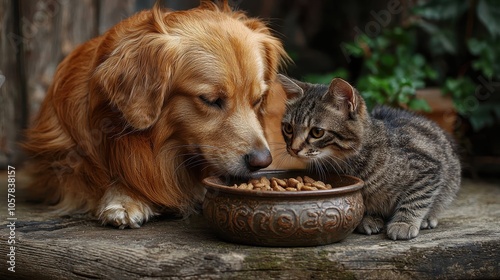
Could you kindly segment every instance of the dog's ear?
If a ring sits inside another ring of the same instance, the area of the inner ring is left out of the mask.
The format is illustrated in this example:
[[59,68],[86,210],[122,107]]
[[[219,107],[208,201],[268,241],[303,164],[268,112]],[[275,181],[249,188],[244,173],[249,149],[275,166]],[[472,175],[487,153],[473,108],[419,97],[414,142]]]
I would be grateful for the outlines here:
[[[120,46],[119,49],[111,54],[104,62],[99,65],[94,74],[110,103],[116,106],[121,112],[125,120],[133,127],[140,130],[146,129],[153,125],[157,120],[160,114],[164,99],[166,88],[161,84],[164,80],[162,71],[157,67],[157,63],[152,56],[157,52],[150,50],[139,49],[134,46]],[[142,45],[138,41],[136,45]]]
[[97,52],[99,61],[92,77],[93,81],[100,88],[108,102],[118,108],[129,125],[138,130],[143,130],[152,126],[157,120],[161,112],[168,86],[170,66],[172,57],[169,57],[168,38],[154,27],[149,31],[134,30],[128,30],[128,35],[116,35],[124,30],[118,30],[107,35]]
[[250,29],[258,33],[262,34],[261,43],[261,48],[264,56],[266,69],[265,67],[264,80],[269,83],[271,83],[276,79],[276,75],[280,67],[287,63],[291,61],[283,46],[281,42],[272,35],[271,30],[267,27],[265,23],[258,19],[252,18],[248,18],[243,14],[235,14],[233,16],[244,22],[245,25]]

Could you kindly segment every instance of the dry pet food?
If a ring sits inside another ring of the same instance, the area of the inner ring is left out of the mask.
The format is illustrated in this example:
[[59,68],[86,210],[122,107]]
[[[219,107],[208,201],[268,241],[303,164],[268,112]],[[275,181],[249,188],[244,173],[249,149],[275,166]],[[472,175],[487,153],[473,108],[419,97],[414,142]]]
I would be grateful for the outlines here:
[[240,189],[254,190],[267,191],[302,191],[323,190],[332,189],[332,186],[329,184],[325,184],[324,182],[315,180],[307,176],[285,179],[273,178],[269,179],[263,176],[263,177],[249,180],[247,183],[243,183],[239,185],[235,184],[234,187]]

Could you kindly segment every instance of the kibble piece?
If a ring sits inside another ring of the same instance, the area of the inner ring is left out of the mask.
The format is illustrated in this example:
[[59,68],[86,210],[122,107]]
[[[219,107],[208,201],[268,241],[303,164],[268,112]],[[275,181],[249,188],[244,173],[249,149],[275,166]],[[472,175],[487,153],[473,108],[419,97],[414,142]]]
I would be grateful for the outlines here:
[[309,186],[305,186],[300,190],[308,190],[306,191],[319,190],[315,187]]
[[277,178],[272,178],[272,180],[276,181],[278,184],[279,185],[283,187],[287,187],[287,182],[285,180]]
[[328,189],[324,186],[318,184],[316,185],[313,184],[313,187],[315,187],[319,190],[325,190]]
[[279,185],[278,184],[276,181],[272,180],[271,182],[271,186],[272,190],[277,191],[287,191],[284,188]]
[[297,186],[300,182],[297,180],[293,178],[290,178],[287,182],[287,187],[297,188]]
[[271,186],[269,185],[271,184],[268,178],[264,176],[262,177],[261,177],[260,181],[265,185]]
[[264,176],[263,177],[250,179],[247,183],[243,183],[239,185],[235,184],[233,186],[234,188],[258,191],[278,191],[282,192],[287,191],[304,191],[323,190],[332,189],[332,186],[321,181],[317,181],[307,176],[301,177],[299,176],[295,178],[283,179],[276,178],[274,177],[270,179]]
[[266,185],[262,183],[259,181],[257,183],[253,183],[254,187],[257,188],[265,188]]
[[320,188],[322,189],[326,189],[325,186],[326,185],[322,182],[320,181],[316,181],[310,185],[312,185],[312,186],[317,188],[320,189]]
[[255,179],[251,179],[248,183],[250,183],[254,185],[255,187],[255,183],[256,184],[260,183],[260,179],[253,178]]
[[307,183],[311,183],[311,184],[315,182],[315,180],[307,176],[304,176],[303,179],[304,182]]
[[325,186],[325,183],[321,181],[316,181],[312,184],[315,185],[315,184],[318,185]]

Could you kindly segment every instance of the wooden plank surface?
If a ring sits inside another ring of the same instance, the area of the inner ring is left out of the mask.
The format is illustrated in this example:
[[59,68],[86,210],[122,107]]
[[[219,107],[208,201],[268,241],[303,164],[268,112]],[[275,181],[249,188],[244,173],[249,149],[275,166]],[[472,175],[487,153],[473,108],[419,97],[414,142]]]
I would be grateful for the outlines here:
[[[437,229],[423,231],[418,238],[408,241],[391,241],[380,235],[369,236],[353,234],[342,242],[325,246],[298,248],[275,248],[247,246],[223,242],[216,238],[199,215],[185,220],[171,219],[167,217],[157,218],[136,230],[122,230],[100,226],[97,222],[80,217],[58,217],[47,211],[46,207],[21,202],[25,176],[17,175],[16,195],[18,199],[15,209],[15,274],[7,270],[5,259],[10,250],[7,244],[10,233],[7,217],[7,207],[1,204],[0,251],[1,260],[0,279],[148,279],[158,277],[168,279],[188,278],[219,279],[223,278],[260,279],[274,278],[281,279],[421,279],[500,278],[500,185],[481,181],[465,180],[458,197],[450,209],[445,212]],[[6,197],[6,174],[2,171],[0,178],[2,189],[1,197]]]

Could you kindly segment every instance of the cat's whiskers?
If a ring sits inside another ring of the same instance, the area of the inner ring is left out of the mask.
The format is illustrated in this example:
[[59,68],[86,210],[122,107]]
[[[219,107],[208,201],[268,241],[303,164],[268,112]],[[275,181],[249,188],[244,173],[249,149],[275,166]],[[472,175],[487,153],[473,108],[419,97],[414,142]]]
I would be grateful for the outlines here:
[[[321,158],[319,161],[319,165],[320,165],[326,169],[327,169],[327,165],[331,167],[339,176],[340,174],[342,169],[341,165],[337,162],[336,158],[332,155],[330,155],[326,158]],[[334,163],[337,165],[336,167],[334,164]],[[337,168],[338,166],[338,170]]]

